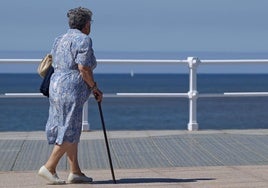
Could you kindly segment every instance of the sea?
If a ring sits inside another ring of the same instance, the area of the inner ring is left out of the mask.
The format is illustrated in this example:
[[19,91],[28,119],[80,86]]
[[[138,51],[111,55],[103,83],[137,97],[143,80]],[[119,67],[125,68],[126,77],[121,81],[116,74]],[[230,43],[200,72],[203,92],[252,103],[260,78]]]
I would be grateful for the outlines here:
[[[187,125],[189,121],[189,100],[186,98],[124,98],[115,98],[105,97],[102,103],[103,114],[107,130],[187,130]],[[264,129],[268,128],[268,97],[231,97],[223,98],[198,98],[197,105],[197,121],[200,130],[245,129]],[[160,67],[160,71],[154,67],[155,72],[151,70],[153,65],[145,67],[147,72],[141,67],[130,67],[126,70],[120,72],[120,67],[117,67],[114,72],[108,70],[95,72],[95,79],[98,83],[99,88],[106,94],[143,92],[150,93],[187,93],[189,89],[189,75],[186,68],[181,71],[171,70],[161,71],[164,67]],[[254,65],[253,67],[235,67],[236,71],[229,64],[219,69],[218,67],[209,67],[201,69],[197,76],[197,89],[200,94],[211,93],[238,92],[268,92],[268,81],[267,66]],[[0,98],[0,131],[40,131],[45,130],[45,126],[48,116],[49,101],[47,97],[39,98]],[[0,64],[0,95],[7,93],[38,93],[40,84],[42,80],[36,72],[36,65],[27,65],[29,68],[28,72],[23,70],[17,70],[17,64],[7,65]],[[257,59],[267,59],[264,54],[253,54],[247,53],[243,54],[209,53],[200,53],[201,58],[212,59],[242,59],[251,57]],[[97,104],[92,96],[89,100],[89,107],[88,111],[90,127],[91,130],[98,130],[102,128]],[[25,56],[11,55],[6,52],[0,52],[0,58],[43,58],[39,56],[46,54],[40,52],[34,56],[28,56],[21,52]],[[134,58],[137,54],[128,55],[103,53],[104,55],[97,54],[102,58]],[[159,59],[175,58],[176,54],[168,54],[164,55],[160,53],[153,57]],[[152,57],[152,52],[150,57],[144,54],[138,58]],[[189,55],[185,53],[183,57],[178,58],[183,59]],[[225,72],[221,71],[225,68]]]

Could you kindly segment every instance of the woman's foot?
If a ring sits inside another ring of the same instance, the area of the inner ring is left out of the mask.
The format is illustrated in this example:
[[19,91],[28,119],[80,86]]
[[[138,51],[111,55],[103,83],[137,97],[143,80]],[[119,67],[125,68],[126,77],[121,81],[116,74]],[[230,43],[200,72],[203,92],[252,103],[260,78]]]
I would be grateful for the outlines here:
[[70,173],[68,177],[67,183],[90,183],[94,180],[90,177],[85,176],[85,174],[81,173],[82,174],[78,174]]
[[50,184],[57,184],[57,185],[61,184],[65,184],[65,181],[60,179],[55,172],[55,174],[53,174],[44,166],[43,166],[39,169],[38,174],[38,175],[49,181]]

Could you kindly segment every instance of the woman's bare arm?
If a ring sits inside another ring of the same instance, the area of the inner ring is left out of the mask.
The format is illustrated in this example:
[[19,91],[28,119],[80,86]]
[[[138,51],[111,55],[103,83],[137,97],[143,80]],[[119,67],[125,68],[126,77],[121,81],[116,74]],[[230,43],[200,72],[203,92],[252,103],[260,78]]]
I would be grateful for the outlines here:
[[93,72],[91,68],[87,66],[84,66],[79,64],[78,67],[78,68],[83,79],[87,84],[92,91],[97,101],[100,102],[102,101],[103,94],[102,93],[97,87],[96,82],[94,80]]

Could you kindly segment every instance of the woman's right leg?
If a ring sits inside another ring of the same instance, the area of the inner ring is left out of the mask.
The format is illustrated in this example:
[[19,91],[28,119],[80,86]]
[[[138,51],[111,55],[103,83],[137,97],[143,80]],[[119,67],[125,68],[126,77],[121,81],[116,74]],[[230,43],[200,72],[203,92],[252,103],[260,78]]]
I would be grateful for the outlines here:
[[78,155],[78,143],[73,143],[72,145],[71,143],[66,152],[68,161],[70,165],[70,174],[69,174],[67,182],[70,183],[90,183],[94,180],[90,177],[87,177],[86,175],[82,173],[80,167],[79,168]]
[[70,167],[70,172],[76,174],[81,175],[82,173],[79,166],[78,159],[78,143],[69,143],[69,146],[66,152],[67,157]]

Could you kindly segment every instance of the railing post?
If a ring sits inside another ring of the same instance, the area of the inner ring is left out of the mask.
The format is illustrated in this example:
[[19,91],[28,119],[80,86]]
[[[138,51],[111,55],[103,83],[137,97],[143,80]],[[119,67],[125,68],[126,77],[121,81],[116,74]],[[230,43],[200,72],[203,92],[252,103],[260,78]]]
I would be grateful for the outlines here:
[[83,108],[82,124],[82,131],[88,131],[90,130],[90,126],[88,120],[88,100],[87,100],[84,105]]
[[189,103],[189,117],[188,130],[191,131],[198,130],[197,115],[197,100],[198,96],[197,85],[197,66],[199,65],[200,61],[198,58],[194,57],[188,57],[187,59],[189,67],[189,89],[188,93]]

